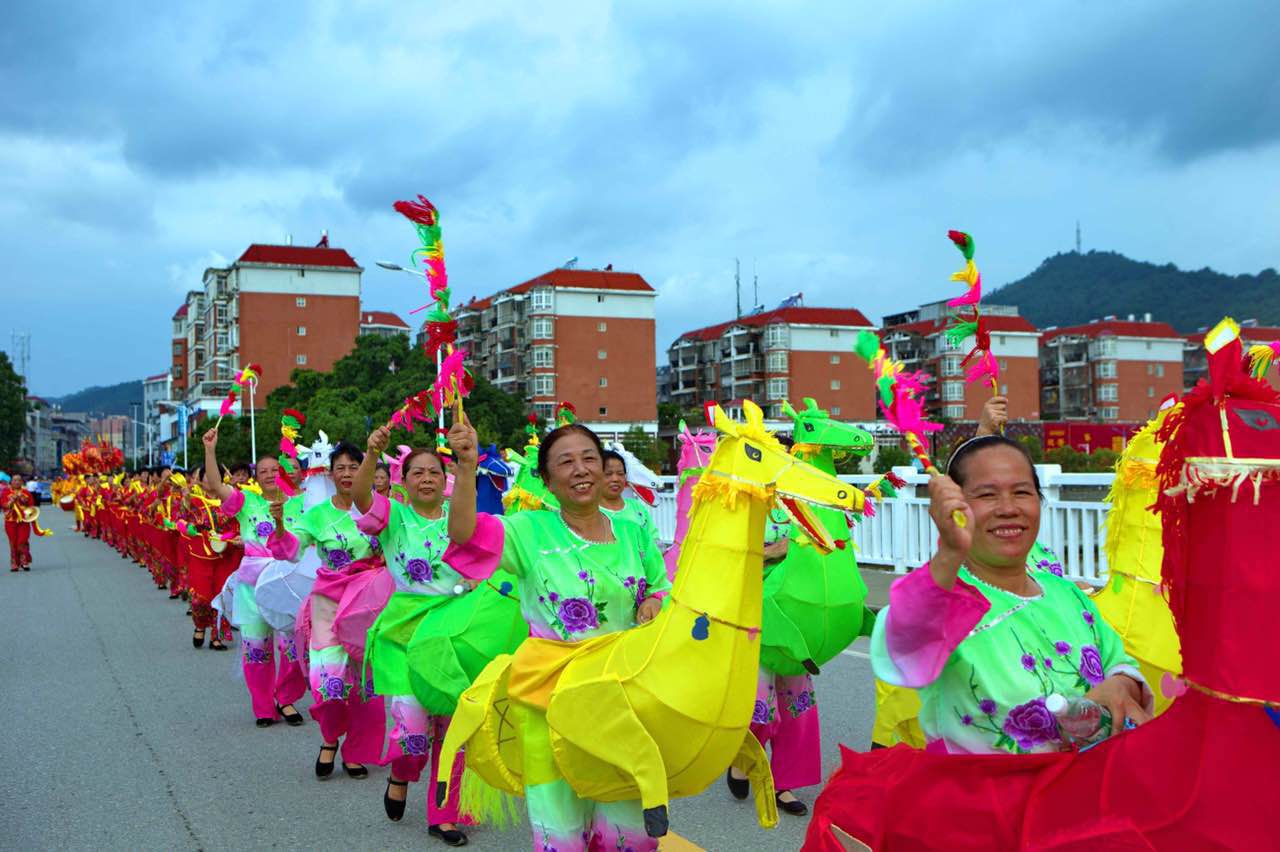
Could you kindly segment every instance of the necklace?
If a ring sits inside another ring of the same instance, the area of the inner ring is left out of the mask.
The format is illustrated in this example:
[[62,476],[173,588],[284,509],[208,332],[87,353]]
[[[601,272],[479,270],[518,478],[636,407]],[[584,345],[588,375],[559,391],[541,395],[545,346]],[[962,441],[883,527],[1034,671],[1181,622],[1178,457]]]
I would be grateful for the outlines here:
[[[612,525],[606,520],[606,525],[610,536],[607,538],[593,538],[587,535],[585,531],[577,529],[569,520],[561,508],[559,515],[562,521],[571,534],[585,542],[595,544],[600,544],[611,543],[615,540],[612,534]],[[604,518],[605,516],[597,512],[595,518]]]

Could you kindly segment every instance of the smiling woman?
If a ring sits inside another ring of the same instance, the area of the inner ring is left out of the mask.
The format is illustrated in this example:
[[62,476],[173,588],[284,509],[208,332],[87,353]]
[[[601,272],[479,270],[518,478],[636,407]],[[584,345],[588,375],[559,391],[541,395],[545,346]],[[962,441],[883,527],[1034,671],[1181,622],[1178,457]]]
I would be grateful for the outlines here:
[[[939,530],[939,547],[929,564],[894,583],[889,605],[879,616],[872,639],[872,660],[876,675],[887,683],[921,689],[920,722],[931,750],[946,753],[1052,752],[1071,745],[1046,703],[1053,695],[1088,698],[1110,711],[1116,731],[1129,719],[1138,725],[1150,719],[1151,693],[1115,632],[1099,616],[1093,602],[1072,583],[1047,571],[1028,571],[1028,556],[1035,544],[1040,518],[1039,482],[1025,450],[1013,441],[994,434],[964,444],[951,459],[950,476],[938,476],[930,484],[930,513]],[[968,519],[965,526],[955,524],[956,512]]]

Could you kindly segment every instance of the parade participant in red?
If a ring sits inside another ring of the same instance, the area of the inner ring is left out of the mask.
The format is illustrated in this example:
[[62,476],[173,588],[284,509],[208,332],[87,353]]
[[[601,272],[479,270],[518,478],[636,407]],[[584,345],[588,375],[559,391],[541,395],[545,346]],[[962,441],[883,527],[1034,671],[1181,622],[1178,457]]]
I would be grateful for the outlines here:
[[34,499],[26,489],[24,476],[15,474],[4,491],[0,493],[0,507],[3,511],[6,535],[9,543],[11,571],[30,570],[31,558],[29,543],[32,525],[32,513],[35,508]]
[[190,591],[193,628],[192,645],[197,648],[203,647],[206,633],[211,627],[214,631],[209,647],[214,650],[228,650],[222,639],[230,639],[230,626],[218,617],[212,606],[213,600],[238,564],[238,557],[223,538],[217,515],[217,501],[209,498],[198,486],[190,484],[200,479],[193,470],[187,495],[187,507],[190,517],[184,538],[188,587]]

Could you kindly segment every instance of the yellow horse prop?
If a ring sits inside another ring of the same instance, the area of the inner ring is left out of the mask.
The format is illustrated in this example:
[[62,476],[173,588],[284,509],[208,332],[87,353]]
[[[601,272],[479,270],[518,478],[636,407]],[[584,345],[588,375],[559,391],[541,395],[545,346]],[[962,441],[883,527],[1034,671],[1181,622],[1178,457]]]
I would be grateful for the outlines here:
[[723,434],[695,491],[689,530],[682,549],[670,602],[649,624],[574,644],[530,637],[514,654],[497,657],[462,695],[444,742],[439,781],[448,782],[457,750],[466,747],[467,767],[491,786],[519,796],[524,787],[519,717],[545,718],[557,770],[579,796],[600,801],[642,800],[647,834],[656,838],[667,833],[667,801],[701,793],[733,764],[751,778],[760,824],[773,828],[778,818],[767,755],[749,731],[757,688],[762,602],[762,545],[767,514],[775,503],[783,506],[820,549],[828,553],[834,544],[804,503],[860,512],[865,497],[860,491],[790,455],[764,427],[761,409],[745,401],[745,424],[730,420],[717,405],[713,424]]

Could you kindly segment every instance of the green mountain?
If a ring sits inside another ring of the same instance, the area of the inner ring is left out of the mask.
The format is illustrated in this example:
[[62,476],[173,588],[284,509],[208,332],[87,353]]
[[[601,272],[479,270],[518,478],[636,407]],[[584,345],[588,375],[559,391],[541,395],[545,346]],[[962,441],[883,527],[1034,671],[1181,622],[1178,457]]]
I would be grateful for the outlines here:
[[94,386],[59,398],[49,398],[50,402],[59,404],[65,412],[84,412],[96,414],[113,414],[126,415],[130,414],[130,403],[142,403],[143,397],[142,380],[132,380],[109,386]]
[[1263,326],[1280,325],[1280,275],[1271,267],[1255,275],[1226,275],[1207,268],[1196,271],[1182,270],[1171,264],[1159,265],[1130,259],[1116,252],[1092,251],[1083,254],[1072,252],[1049,256],[1033,273],[985,295],[991,303],[1017,305],[1021,314],[1040,328],[1080,324],[1112,314],[1123,318],[1151,313],[1153,320],[1168,322],[1180,331],[1189,333],[1215,324],[1225,315],[1240,320],[1254,318]]

